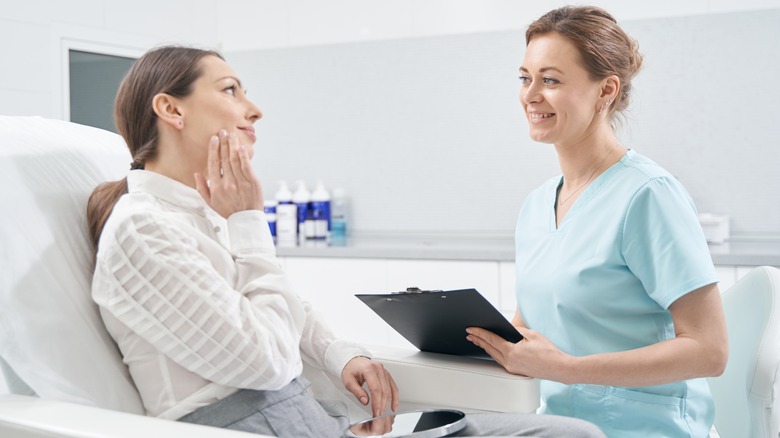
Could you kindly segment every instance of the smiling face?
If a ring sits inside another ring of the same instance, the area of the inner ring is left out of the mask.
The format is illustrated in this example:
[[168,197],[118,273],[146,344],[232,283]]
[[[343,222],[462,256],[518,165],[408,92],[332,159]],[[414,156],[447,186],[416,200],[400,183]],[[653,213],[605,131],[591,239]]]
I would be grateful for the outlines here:
[[549,144],[562,145],[578,143],[590,136],[604,120],[598,116],[599,100],[602,90],[602,81],[594,81],[580,63],[580,54],[575,46],[557,33],[546,33],[533,38],[527,46],[524,60],[520,72],[522,87],[520,94],[520,100],[529,123],[531,138],[536,141]]
[[183,136],[192,158],[204,167],[207,159],[207,148],[210,138],[222,129],[237,133],[240,144],[246,147],[251,159],[254,152],[253,146],[256,140],[253,124],[263,116],[260,109],[249,100],[234,70],[223,60],[214,56],[206,56],[200,60],[201,75],[193,84],[192,93],[180,100],[180,109],[184,121]]

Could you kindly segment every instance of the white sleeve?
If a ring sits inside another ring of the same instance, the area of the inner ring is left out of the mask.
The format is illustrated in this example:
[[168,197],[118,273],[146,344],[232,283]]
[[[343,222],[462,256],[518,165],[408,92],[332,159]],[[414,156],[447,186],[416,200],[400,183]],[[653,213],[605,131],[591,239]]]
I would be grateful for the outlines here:
[[372,357],[371,353],[360,345],[341,339],[337,339],[321,313],[312,309],[310,303],[304,302],[304,307],[307,313],[307,317],[301,341],[301,349],[304,360],[318,368],[326,371],[340,379],[343,368],[352,358],[359,356]]
[[[371,353],[366,349],[354,343],[341,339],[337,339],[321,312],[314,310],[309,302],[301,300],[306,316],[300,343],[300,348],[304,360],[320,369],[324,370],[339,378],[344,367],[351,359],[357,356],[371,357]],[[264,240],[261,244],[253,246],[252,251],[258,251],[258,247],[269,257],[275,257],[275,248],[266,222],[261,219],[263,223],[259,226],[249,212],[241,212],[229,216],[229,232],[231,240],[231,246],[236,254],[242,254],[246,245],[259,237]],[[237,258],[236,262],[241,269],[241,260]],[[253,275],[253,271],[249,270],[247,275]],[[292,290],[292,286],[288,286],[288,290]],[[264,231],[259,234],[258,230]]]
[[103,290],[92,294],[96,302],[179,365],[206,379],[226,386],[255,389],[279,389],[300,374],[302,367],[299,345],[306,317],[304,308],[292,291],[286,276],[276,262],[273,246],[268,248],[265,236],[257,231],[263,212],[242,212],[229,217],[228,224],[237,276],[234,288],[215,268],[211,261],[198,247],[198,241],[169,220],[144,212],[137,212],[128,216],[115,227],[109,239],[101,239],[97,268]]

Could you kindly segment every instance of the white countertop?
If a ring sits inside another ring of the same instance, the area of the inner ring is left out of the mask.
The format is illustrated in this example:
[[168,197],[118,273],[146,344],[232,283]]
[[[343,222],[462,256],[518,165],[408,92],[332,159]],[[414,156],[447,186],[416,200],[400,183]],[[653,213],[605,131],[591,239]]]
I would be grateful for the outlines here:
[[[282,257],[318,257],[363,258],[418,259],[492,261],[514,261],[514,243],[512,237],[460,236],[434,236],[382,234],[366,234],[352,237],[342,246],[329,245],[326,241],[310,241],[295,247],[277,247],[277,254]],[[710,245],[714,265],[780,266],[780,239],[734,238],[722,245]]]

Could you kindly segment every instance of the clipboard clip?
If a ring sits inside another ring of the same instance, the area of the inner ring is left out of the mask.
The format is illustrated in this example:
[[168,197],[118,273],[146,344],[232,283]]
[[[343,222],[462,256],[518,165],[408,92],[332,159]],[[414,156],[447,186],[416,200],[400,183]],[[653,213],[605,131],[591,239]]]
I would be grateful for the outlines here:
[[444,292],[441,290],[423,290],[418,287],[407,287],[405,291],[391,292],[393,294],[408,294],[427,293]]

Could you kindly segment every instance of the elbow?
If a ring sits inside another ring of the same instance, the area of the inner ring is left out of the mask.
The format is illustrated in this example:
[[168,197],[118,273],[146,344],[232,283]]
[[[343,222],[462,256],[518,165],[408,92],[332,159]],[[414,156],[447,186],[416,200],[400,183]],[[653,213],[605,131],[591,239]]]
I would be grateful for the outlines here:
[[727,366],[729,353],[727,344],[725,342],[723,345],[716,348],[708,355],[709,359],[708,364],[707,377],[716,377],[720,376],[724,373]]

